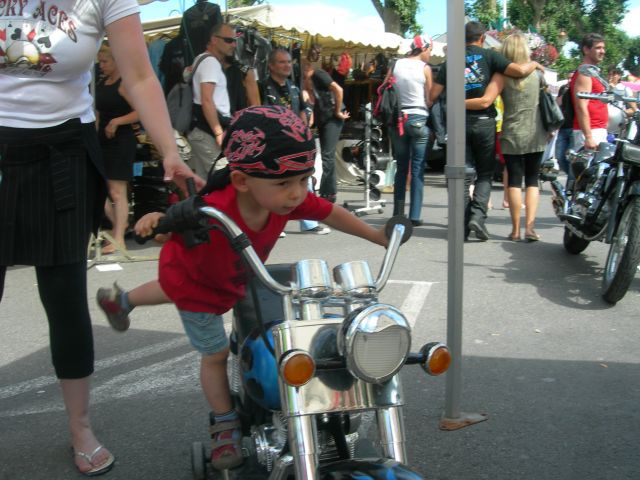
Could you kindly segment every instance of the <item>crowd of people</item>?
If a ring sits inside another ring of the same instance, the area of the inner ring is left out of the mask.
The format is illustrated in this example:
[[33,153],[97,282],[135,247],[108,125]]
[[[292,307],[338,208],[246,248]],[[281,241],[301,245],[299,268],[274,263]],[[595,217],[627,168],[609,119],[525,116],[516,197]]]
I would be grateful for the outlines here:
[[[290,80],[293,59],[289,50],[275,47],[267,59],[269,75],[258,82],[254,71],[233,60],[237,39],[234,26],[221,22],[211,30],[204,50],[195,57],[191,71],[194,123],[187,136],[192,148],[191,164],[186,166],[178,154],[163,91],[148,56],[135,0],[112,0],[69,9],[52,28],[74,19],[73,43],[52,40],[48,53],[55,63],[20,61],[5,63],[1,73],[6,89],[16,93],[0,100],[0,301],[8,265],[34,265],[40,297],[49,323],[52,362],[60,384],[68,418],[74,462],[79,472],[90,477],[108,472],[116,457],[96,439],[89,418],[90,379],[94,368],[93,338],[89,314],[86,266],[88,241],[106,215],[111,221],[113,243],[104,246],[104,254],[124,248],[128,218],[127,185],[131,179],[136,147],[134,125],[141,122],[162,156],[166,181],[174,181],[184,189],[185,179],[193,178],[207,203],[223,211],[243,227],[264,262],[289,220],[299,220],[303,233],[327,234],[332,227],[386,247],[386,236],[336,204],[335,150],[349,112],[345,109],[342,82],[318,66],[313,54],[301,61],[301,88]],[[510,240],[521,241],[521,194],[524,179],[524,240],[540,240],[535,228],[540,164],[549,134],[542,126],[538,105],[541,65],[533,61],[523,36],[515,33],[504,41],[501,53],[483,48],[485,29],[478,21],[466,24],[466,62],[465,77],[468,173],[465,192],[465,229],[483,242],[491,238],[486,223],[496,156],[496,98],[500,95],[504,106],[500,144],[508,176],[508,200],[512,221]],[[201,355],[201,384],[217,422],[212,431],[212,463],[218,468],[230,468],[242,462],[238,419],[231,405],[226,378],[228,344],[221,317],[243,295],[247,277],[238,269],[239,259],[219,232],[211,231],[211,244],[187,249],[180,235],[173,235],[161,249],[159,278],[126,292],[116,285],[98,291],[98,301],[113,328],[124,332],[130,325],[129,313],[137,306],[174,302],[191,343]],[[384,56],[367,66],[369,75],[395,77],[401,116],[390,128],[397,168],[394,180],[394,214],[404,215],[407,178],[411,184],[408,217],[414,226],[422,225],[424,182],[429,110],[446,89],[446,63],[434,78],[429,63],[433,43],[427,35],[414,36],[410,52],[387,70]],[[592,149],[607,136],[606,106],[576,97],[575,91],[603,91],[599,81],[575,72],[568,83],[574,116],[558,133],[558,159],[567,143]],[[580,44],[584,63],[598,65],[605,55],[604,38],[589,33]],[[36,23],[38,5],[24,4],[19,15],[6,16],[2,22]],[[149,235],[163,214],[159,212],[143,216],[134,227],[138,234]],[[103,76],[95,86],[95,103],[88,86],[96,57]],[[316,196],[312,176],[315,166],[323,168]],[[215,276],[196,266],[217,263]],[[41,98],[37,106],[22,102],[24,98]],[[18,38],[25,31],[7,25]],[[316,147],[319,143],[321,162],[316,166]],[[96,50],[105,33],[109,41]],[[570,171],[563,155],[561,165]]]

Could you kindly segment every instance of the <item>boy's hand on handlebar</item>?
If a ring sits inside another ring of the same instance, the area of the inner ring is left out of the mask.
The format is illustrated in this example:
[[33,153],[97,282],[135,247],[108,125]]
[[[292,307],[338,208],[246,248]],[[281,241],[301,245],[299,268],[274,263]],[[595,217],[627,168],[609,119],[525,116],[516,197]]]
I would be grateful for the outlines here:
[[159,219],[165,216],[165,214],[160,212],[152,212],[145,215],[139,219],[134,228],[137,235],[141,237],[147,237],[152,235],[154,230],[158,225]]

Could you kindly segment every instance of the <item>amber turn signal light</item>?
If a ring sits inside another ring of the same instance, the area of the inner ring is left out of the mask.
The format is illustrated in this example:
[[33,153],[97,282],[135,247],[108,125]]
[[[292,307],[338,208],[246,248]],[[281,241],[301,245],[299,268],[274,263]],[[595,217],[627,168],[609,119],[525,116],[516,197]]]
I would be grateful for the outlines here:
[[312,379],[315,373],[315,362],[308,352],[300,350],[292,350],[287,352],[281,357],[280,364],[280,374],[284,381],[290,386],[299,387],[304,385]]
[[447,346],[442,343],[434,342],[423,346],[420,352],[422,357],[420,364],[427,373],[434,376],[440,375],[448,370],[451,362],[451,354]]

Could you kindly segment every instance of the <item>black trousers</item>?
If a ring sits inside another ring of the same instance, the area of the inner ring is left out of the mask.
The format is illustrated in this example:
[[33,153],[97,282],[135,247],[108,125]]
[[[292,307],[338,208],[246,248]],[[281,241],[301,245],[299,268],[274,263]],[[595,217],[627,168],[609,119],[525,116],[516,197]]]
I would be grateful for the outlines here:
[[541,161],[544,152],[532,152],[534,153],[516,154],[504,154],[505,161],[508,173],[508,179],[509,187],[522,188],[522,181],[524,176],[525,183],[525,187],[537,187],[539,181]]
[[77,118],[54,127],[39,129],[23,129],[0,127],[0,136],[2,180],[0,184],[0,297],[3,290],[7,265],[35,265],[39,292],[48,319],[52,360],[58,378],[73,379],[86,377],[93,372],[94,350],[87,296],[86,264],[87,246],[90,234],[97,226],[102,213],[106,191],[104,178],[98,173],[102,168],[95,126],[91,124],[82,125]]
[[[75,379],[87,377],[93,373],[94,359],[93,337],[87,297],[86,262],[56,266],[39,266],[35,267],[40,298],[46,313],[49,325],[50,345],[53,366],[57,377],[61,379]],[[6,266],[0,266],[0,301],[2,297],[6,270]]]
[[[466,115],[466,160],[467,170],[474,173],[467,175],[465,182],[465,226],[471,218],[483,222],[487,215],[488,205],[491,191],[492,179],[496,164],[495,144],[496,138],[496,123],[494,118],[486,116],[477,116]],[[470,197],[469,187],[474,182],[473,198]]]
[[331,118],[318,127],[320,142],[322,165],[323,170],[320,185],[319,192],[320,196],[335,199],[337,192],[337,183],[335,169],[335,156],[336,148],[344,123],[345,122],[336,118]]

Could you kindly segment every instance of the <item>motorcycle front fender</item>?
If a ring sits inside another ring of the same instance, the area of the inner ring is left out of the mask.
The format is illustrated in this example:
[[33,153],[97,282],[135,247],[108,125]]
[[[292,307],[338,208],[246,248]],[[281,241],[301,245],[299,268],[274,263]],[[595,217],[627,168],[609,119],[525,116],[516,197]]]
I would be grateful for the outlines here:
[[[640,180],[635,180],[629,187],[625,196],[629,199],[636,196],[640,196]],[[617,219],[615,223],[610,221],[605,243],[609,244],[611,243],[616,230],[618,226]],[[615,218],[619,217],[618,212],[618,204],[619,200],[615,199],[616,203],[612,212],[612,218],[616,217]]]
[[381,458],[379,459],[352,459],[335,462],[322,466],[319,470],[319,478],[323,480],[391,480],[395,479],[400,480],[423,480],[423,477],[405,465],[390,459]]

